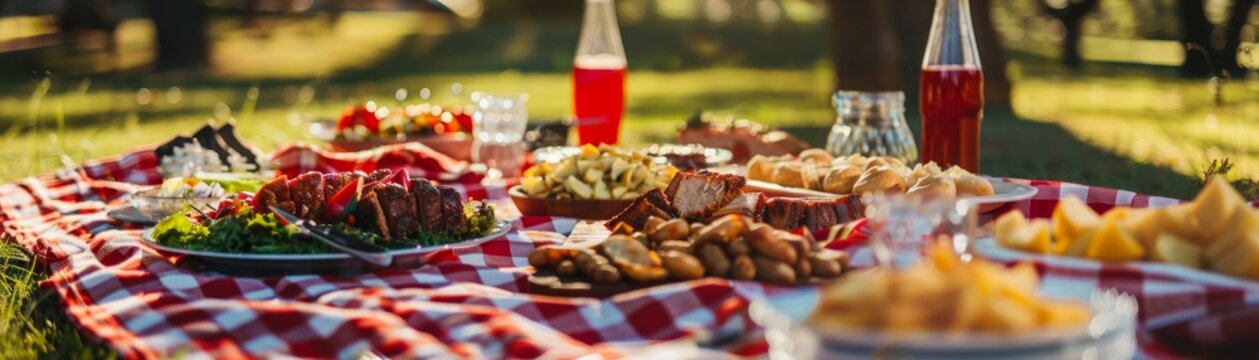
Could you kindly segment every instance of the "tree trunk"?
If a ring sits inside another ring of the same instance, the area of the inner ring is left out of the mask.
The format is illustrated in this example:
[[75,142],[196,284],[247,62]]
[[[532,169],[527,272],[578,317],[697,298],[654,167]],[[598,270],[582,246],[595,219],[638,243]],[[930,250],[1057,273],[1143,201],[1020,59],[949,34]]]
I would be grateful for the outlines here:
[[1190,45],[1195,44],[1205,51],[1211,48],[1210,44],[1211,40],[1212,26],[1206,17],[1203,0],[1178,0],[1178,5],[1182,28],[1182,40],[1185,45],[1185,56],[1181,68],[1181,76],[1192,77],[1208,76],[1214,73],[1209,60],[1204,53],[1191,49]]
[[1077,1],[1069,1],[1063,8],[1055,8],[1041,0],[1042,7],[1047,13],[1055,18],[1063,27],[1065,32],[1062,44],[1061,59],[1063,65],[1069,68],[1079,68],[1083,63],[1079,48],[1079,42],[1082,36],[1082,20],[1090,13],[1096,10],[1100,4],[1100,0],[1081,0]]
[[1061,46],[1062,64],[1066,67],[1074,69],[1079,68],[1084,64],[1079,49],[1079,44],[1081,37],[1081,23],[1082,17],[1076,16],[1068,16],[1060,19],[1064,29],[1064,35]]
[[989,0],[971,0],[973,25],[982,64],[985,70],[984,75],[985,104],[1006,107],[1010,106],[1010,95],[1011,85],[1006,73],[1007,57],[991,15],[991,5]]
[[853,0],[827,0],[832,42],[831,55],[836,76],[835,89],[862,91],[894,91],[902,88],[899,72],[902,59],[897,47],[897,31],[892,17],[896,16],[889,1]]
[[1240,75],[1244,70],[1239,64],[1237,60],[1237,53],[1241,44],[1241,30],[1246,24],[1250,13],[1250,9],[1255,5],[1256,0],[1235,0],[1225,29],[1225,43],[1223,48],[1218,50],[1218,57],[1222,68],[1234,75]]
[[155,26],[157,55],[157,68],[161,70],[200,66],[208,63],[208,37],[206,33],[206,11],[201,1],[197,0],[147,0],[146,6]]

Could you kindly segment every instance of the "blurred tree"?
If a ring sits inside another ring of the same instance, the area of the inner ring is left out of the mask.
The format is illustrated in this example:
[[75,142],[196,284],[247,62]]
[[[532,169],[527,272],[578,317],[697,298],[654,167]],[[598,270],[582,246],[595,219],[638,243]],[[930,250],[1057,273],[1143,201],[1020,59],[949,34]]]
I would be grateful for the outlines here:
[[[1185,44],[1185,55],[1181,67],[1182,76],[1203,76],[1210,75],[1213,71],[1206,49],[1210,49],[1213,27],[1206,16],[1203,0],[1177,0],[1183,33],[1181,41]],[[1197,45],[1202,51],[1194,50],[1193,44]]]
[[[906,0],[884,1],[854,0],[827,0],[832,38],[831,52],[836,78],[836,89],[873,91],[905,88],[910,100],[916,98],[922,59],[933,18],[935,0]],[[991,4],[989,0],[971,0],[972,18],[982,63],[985,69],[985,104],[1004,107],[1009,105],[1010,84],[1005,71],[1007,62],[1005,51],[991,16]]]
[[862,91],[893,91],[902,89],[900,73],[902,57],[897,45],[897,31],[891,1],[851,0],[829,0],[827,6],[832,37],[831,55],[835,73],[835,89]]
[[984,72],[985,84],[985,103],[989,105],[1009,106],[1011,85],[1006,72],[1007,57],[998,32],[992,18],[992,5],[990,0],[972,0],[971,5],[976,38],[980,53],[981,63],[987,71]]
[[1054,18],[1062,25],[1064,32],[1062,43],[1062,56],[1061,60],[1064,66],[1071,68],[1079,68],[1083,63],[1079,49],[1079,45],[1082,34],[1082,22],[1085,16],[1097,10],[1100,0],[1058,0],[1054,1],[1036,0],[1041,2],[1043,11]]
[[156,67],[161,70],[200,66],[208,63],[208,37],[206,33],[206,7],[200,0],[146,0],[145,5],[155,27],[157,56]]
[[1248,22],[1251,8],[1255,5],[1256,0],[1235,0],[1230,11],[1230,16],[1225,25],[1224,34],[1225,40],[1222,48],[1218,53],[1222,68],[1227,70],[1233,74],[1240,74],[1244,69],[1238,62],[1238,51],[1242,43],[1241,34],[1244,27]]

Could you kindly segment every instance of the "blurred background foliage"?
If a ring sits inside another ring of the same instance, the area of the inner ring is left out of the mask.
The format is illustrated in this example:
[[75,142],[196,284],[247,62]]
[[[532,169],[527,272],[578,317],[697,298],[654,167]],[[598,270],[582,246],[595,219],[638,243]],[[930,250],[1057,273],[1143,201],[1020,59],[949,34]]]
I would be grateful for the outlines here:
[[[512,90],[532,92],[531,111],[535,123],[563,119],[571,110],[568,74],[580,24],[581,0],[13,0],[0,4],[0,141],[19,145],[0,149],[11,162],[0,164],[0,178],[13,179],[168,138],[210,119],[236,122],[263,146],[306,139],[304,121],[335,116],[347,105],[368,100],[391,104],[401,88],[409,95],[402,102],[460,103],[474,90]],[[1253,0],[971,0],[989,82],[983,172],[996,175],[1068,180],[1187,198],[1210,159],[1232,158],[1231,178],[1259,176],[1258,147],[1250,141],[1259,112],[1259,74],[1249,71],[1259,19]],[[824,139],[817,135],[834,121],[828,94],[836,89],[905,89],[911,125],[917,127],[917,71],[934,0],[618,0],[617,7],[630,64],[627,143],[671,141],[673,129],[698,108],[791,129],[819,147]]]
[[[235,121],[243,134],[265,148],[308,139],[307,121],[334,117],[351,104],[372,100],[385,106],[423,102],[461,104],[472,90],[528,91],[532,124],[557,121],[571,114],[570,68],[580,26],[581,0],[9,0],[0,2],[0,152],[0,181],[9,181],[169,139],[176,133],[193,131],[207,121]],[[1214,159],[1231,158],[1230,178],[1241,184],[1259,175],[1259,80],[1253,48],[1259,33],[1259,11],[1250,0],[971,0],[989,86],[982,144],[982,171],[991,175],[1065,180],[1180,198],[1192,197],[1204,172]],[[917,129],[917,74],[934,0],[616,0],[630,67],[624,140],[631,145],[672,140],[676,128],[697,109],[776,125],[820,146],[835,117],[828,96],[838,88],[906,91],[909,124]],[[113,353],[79,334],[50,294],[36,290],[38,266],[13,245],[0,245],[0,358],[109,357]]]

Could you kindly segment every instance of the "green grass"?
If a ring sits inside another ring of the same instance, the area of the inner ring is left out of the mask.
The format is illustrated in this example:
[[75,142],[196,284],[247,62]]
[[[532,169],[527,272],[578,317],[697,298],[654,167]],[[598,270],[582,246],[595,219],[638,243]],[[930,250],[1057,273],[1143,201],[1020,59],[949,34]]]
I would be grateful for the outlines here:
[[[0,181],[6,182],[168,139],[176,133],[193,131],[210,118],[234,117],[243,135],[267,150],[292,141],[307,141],[303,119],[333,117],[349,103],[371,99],[390,106],[396,88],[407,88],[414,99],[420,88],[431,88],[436,103],[459,103],[472,91],[529,91],[531,120],[537,123],[566,116],[571,108],[568,67],[577,24],[569,19],[514,23],[489,21],[474,27],[417,14],[347,14],[346,21],[332,30],[301,22],[274,24],[267,36],[235,28],[234,19],[218,19],[212,24],[215,49],[212,68],[151,75],[136,67],[151,56],[151,40],[144,36],[147,24],[128,22],[122,27],[121,46],[132,49],[110,65],[99,52],[66,56],[61,48],[21,54],[58,68],[46,84],[41,79],[0,83],[0,174]],[[1230,157],[1236,165],[1231,177],[1259,177],[1259,143],[1249,141],[1259,130],[1251,120],[1259,117],[1259,88],[1253,80],[1236,80],[1224,86],[1225,105],[1216,107],[1205,81],[1176,80],[1168,68],[1091,64],[1082,72],[1065,72],[1046,59],[1015,52],[1010,72],[1015,81],[1013,108],[988,107],[983,130],[983,172],[994,175],[1070,181],[1180,198],[1193,196],[1201,169],[1213,158]],[[623,137],[628,145],[669,141],[682,121],[698,108],[779,126],[821,147],[834,116],[828,96],[832,76],[820,46],[825,27],[812,23],[766,27],[682,26],[645,22],[623,27],[632,66],[628,83],[628,108]],[[40,269],[11,245],[0,247],[4,267],[0,290],[0,358],[112,356],[109,349],[85,339],[68,320],[54,295],[36,289]],[[907,120],[916,131],[918,120],[911,98]],[[466,90],[457,97],[448,90],[456,82]],[[116,74],[94,74],[113,65]],[[14,63],[0,55],[0,65]],[[255,87],[257,99],[247,97]]]
[[9,359],[40,358],[57,358],[110,359],[117,358],[117,353],[107,347],[89,339],[79,331],[66,315],[55,293],[40,291],[36,283],[43,277],[37,264],[17,245],[9,243],[0,243],[0,358]]

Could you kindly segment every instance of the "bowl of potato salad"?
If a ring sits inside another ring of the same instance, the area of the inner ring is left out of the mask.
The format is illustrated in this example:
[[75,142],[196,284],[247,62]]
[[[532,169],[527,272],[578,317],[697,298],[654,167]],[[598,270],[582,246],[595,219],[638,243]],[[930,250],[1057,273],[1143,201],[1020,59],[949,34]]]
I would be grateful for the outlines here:
[[660,162],[654,157],[642,152],[604,145],[599,146],[585,145],[578,152],[554,161],[539,162],[522,173],[521,184],[509,189],[509,194],[523,215],[557,216],[591,220],[605,220],[617,214],[642,194],[655,189],[665,189],[678,169],[666,162]]

